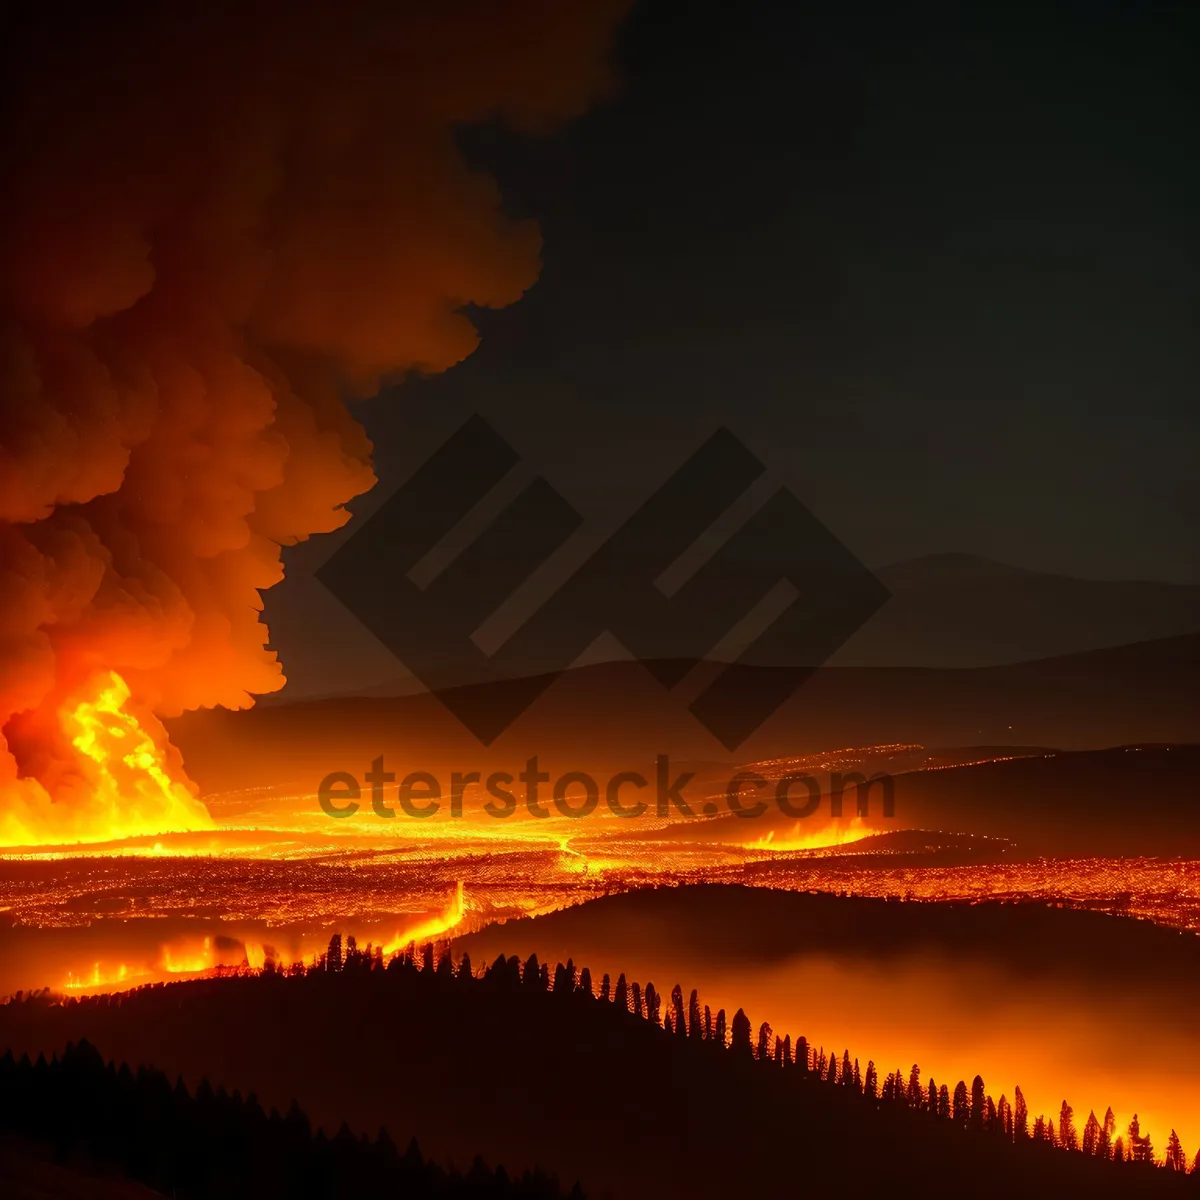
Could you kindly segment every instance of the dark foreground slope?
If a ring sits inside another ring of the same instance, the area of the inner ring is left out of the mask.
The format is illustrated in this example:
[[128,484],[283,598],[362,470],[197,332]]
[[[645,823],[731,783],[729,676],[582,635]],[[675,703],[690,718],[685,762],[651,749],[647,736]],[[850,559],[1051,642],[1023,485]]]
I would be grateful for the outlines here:
[[357,955],[340,970],[210,980],[141,990],[122,998],[56,1005],[27,1001],[0,1008],[0,1039],[20,1050],[60,1046],[85,1034],[108,1054],[257,1092],[263,1103],[286,1107],[292,1095],[331,1129],[345,1118],[356,1132],[384,1125],[416,1132],[425,1150],[467,1162],[476,1148],[490,1161],[541,1162],[564,1178],[580,1177],[587,1192],[618,1197],[839,1195],[873,1196],[898,1190],[928,1197],[1123,1197],[1185,1194],[1187,1181],[1146,1164],[1116,1164],[1006,1135],[995,1120],[983,1130],[984,1111],[958,1121],[910,1106],[899,1096],[868,1096],[855,1081],[833,1082],[811,1068],[809,1054],[755,1035],[739,1012],[726,1023],[723,1014],[675,1020],[672,1032],[650,1018],[659,1007],[651,995],[614,985],[597,997],[589,977],[500,957],[482,978],[445,960],[434,970],[431,952],[423,967],[399,958],[387,967]]
[[[0,1178],[6,1197],[169,1195],[179,1200],[349,1200],[370,1196],[404,1196],[419,1200],[481,1200],[554,1200],[562,1194],[555,1181],[536,1173],[513,1181],[501,1167],[493,1172],[477,1157],[466,1176],[424,1161],[414,1141],[403,1154],[384,1130],[375,1138],[356,1138],[344,1124],[333,1139],[312,1130],[306,1115],[294,1104],[284,1117],[274,1108],[268,1116],[253,1095],[244,1099],[202,1082],[194,1094],[156,1070],[106,1064],[96,1049],[85,1041],[68,1045],[60,1059],[0,1057],[0,1133],[19,1142],[22,1154],[0,1155]],[[118,1176],[150,1186],[152,1191],[126,1190]]]

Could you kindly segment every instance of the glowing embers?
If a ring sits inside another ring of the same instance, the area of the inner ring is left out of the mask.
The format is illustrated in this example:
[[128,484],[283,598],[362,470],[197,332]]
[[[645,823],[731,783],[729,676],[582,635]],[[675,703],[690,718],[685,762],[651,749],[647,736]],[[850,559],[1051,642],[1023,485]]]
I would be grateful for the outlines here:
[[216,826],[205,806],[194,796],[186,783],[172,775],[167,754],[167,738],[152,715],[139,716],[127,706],[131,689],[117,673],[107,670],[97,675],[81,695],[59,710],[58,719],[68,750],[65,761],[56,764],[53,781],[46,785],[30,780],[17,780],[10,796],[6,794],[0,803],[0,844],[19,846],[108,841],[122,838],[212,829]]

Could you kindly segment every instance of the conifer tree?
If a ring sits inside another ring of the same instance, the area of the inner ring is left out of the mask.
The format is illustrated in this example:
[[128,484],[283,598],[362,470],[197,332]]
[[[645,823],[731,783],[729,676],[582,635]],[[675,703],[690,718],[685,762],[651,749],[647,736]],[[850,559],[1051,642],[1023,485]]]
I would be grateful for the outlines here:
[[986,1111],[985,1085],[980,1075],[976,1075],[972,1083],[970,1106],[970,1118],[969,1122],[972,1128],[980,1129],[984,1127]]
[[914,1063],[909,1074],[906,1099],[909,1107],[915,1109],[921,1108],[923,1097],[920,1080],[920,1069],[918,1064]]
[[648,982],[645,988],[644,994],[646,1009],[646,1017],[653,1025],[661,1025],[661,999],[652,982]]
[[1020,1087],[1016,1086],[1014,1096],[1014,1106],[1013,1123],[1014,1139],[1023,1140],[1029,1135],[1028,1111],[1026,1102]]
[[614,997],[614,1003],[619,1010],[624,1011],[628,1011],[630,1007],[629,989],[624,972],[619,974]]
[[1073,1119],[1073,1109],[1065,1099],[1060,1107],[1060,1119],[1058,1131],[1059,1144],[1064,1149],[1073,1151],[1079,1148],[1077,1135]]
[[573,968],[558,962],[555,969],[552,993],[559,996],[572,994],[575,987],[575,981]]
[[1185,1173],[1187,1169],[1186,1158],[1176,1131],[1172,1129],[1168,1141],[1163,1165],[1168,1170],[1180,1173]]
[[536,953],[530,955],[525,964],[522,975],[522,981],[532,990],[541,990],[541,977],[540,964]]
[[1012,1109],[1006,1097],[1003,1093],[997,1106],[998,1132],[1009,1140],[1013,1139],[1013,1124]]
[[952,1119],[958,1124],[964,1127],[969,1123],[970,1115],[970,1109],[965,1081],[960,1080],[956,1086],[953,1097]]
[[325,959],[326,963],[326,969],[331,972],[339,972],[343,969],[342,939],[340,933],[334,933],[330,939]]
[[770,1057],[772,1036],[772,1029],[768,1022],[764,1021],[759,1028],[756,1049],[756,1057],[761,1061],[765,1061]]
[[753,1048],[751,1040],[751,1025],[743,1010],[739,1008],[732,1019],[731,1032],[730,1050],[739,1056],[748,1058],[753,1056]]
[[680,984],[675,984],[671,992],[671,1007],[674,1030],[676,1034],[685,1037],[688,1033],[685,1016],[683,993]]

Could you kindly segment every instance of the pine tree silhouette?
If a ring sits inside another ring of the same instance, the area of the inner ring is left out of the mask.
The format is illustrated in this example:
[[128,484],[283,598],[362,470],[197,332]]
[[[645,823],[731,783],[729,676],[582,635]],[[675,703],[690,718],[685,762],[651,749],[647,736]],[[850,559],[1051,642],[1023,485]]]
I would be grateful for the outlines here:
[[1164,1161],[1164,1167],[1168,1170],[1185,1174],[1187,1168],[1186,1158],[1176,1131],[1172,1129],[1168,1141]]
[[628,984],[624,972],[619,974],[614,997],[614,1004],[621,1010],[629,1011],[630,1007],[630,1000]]
[[972,1128],[979,1130],[984,1128],[986,1111],[986,1102],[984,1082],[980,1076],[976,1075],[973,1080],[971,1088],[970,1111],[969,1123]]
[[760,1061],[765,1061],[771,1056],[772,1040],[772,1030],[770,1024],[764,1021],[759,1028],[756,1046],[755,1055]]
[[661,1025],[661,999],[652,982],[647,982],[644,992],[646,1010],[646,1019],[655,1025]]
[[997,1106],[998,1133],[1011,1142],[1014,1135],[1012,1107],[1003,1093]]
[[681,987],[678,983],[673,986],[671,993],[671,1008],[674,1031],[678,1036],[686,1037],[688,1032],[685,1013],[683,993]]
[[1079,1148],[1077,1135],[1074,1124],[1074,1110],[1064,1099],[1060,1109],[1060,1117],[1058,1134],[1060,1146],[1067,1150],[1075,1151]]
[[753,1057],[753,1048],[751,1040],[751,1025],[743,1010],[739,1008],[733,1018],[731,1026],[731,1034],[730,1049],[734,1054],[744,1058]]
[[918,1109],[922,1106],[923,1097],[920,1080],[920,1067],[914,1063],[911,1068],[907,1084],[906,1099],[909,1108]]
[[953,1096],[953,1102],[952,1119],[958,1124],[964,1127],[968,1125],[970,1117],[970,1109],[965,1081],[960,1080],[956,1086]]
[[1013,1122],[1015,1139],[1025,1139],[1029,1134],[1029,1127],[1028,1110],[1026,1102],[1020,1087],[1016,1086],[1014,1094],[1014,1113]]

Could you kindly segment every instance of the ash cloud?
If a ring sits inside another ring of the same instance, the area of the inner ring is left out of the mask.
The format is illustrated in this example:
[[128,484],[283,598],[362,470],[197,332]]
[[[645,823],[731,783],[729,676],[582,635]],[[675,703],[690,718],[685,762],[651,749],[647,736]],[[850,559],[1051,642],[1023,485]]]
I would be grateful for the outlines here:
[[535,225],[505,219],[494,181],[467,166],[454,143],[457,126],[495,118],[537,133],[581,112],[610,87],[606,48],[627,0],[568,4],[539,0],[292,4],[258,1],[183,6],[142,2],[84,9],[51,1],[8,10],[1,138],[8,184],[0,197],[0,844],[79,834],[90,781],[62,732],[59,712],[99,671],[118,671],[146,723],[199,706],[245,707],[285,681],[260,618],[261,592],[281,579],[280,547],[344,524],[348,500],[373,486],[370,443],[342,403],[408,371],[444,371],[472,352],[477,338],[463,307],[511,305],[537,279],[541,244]]

